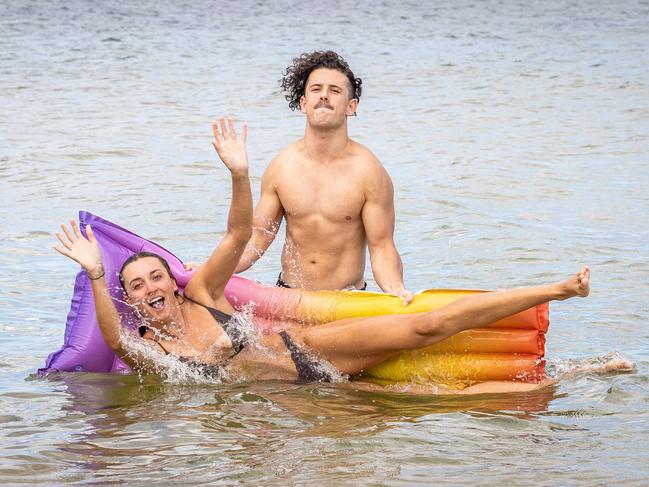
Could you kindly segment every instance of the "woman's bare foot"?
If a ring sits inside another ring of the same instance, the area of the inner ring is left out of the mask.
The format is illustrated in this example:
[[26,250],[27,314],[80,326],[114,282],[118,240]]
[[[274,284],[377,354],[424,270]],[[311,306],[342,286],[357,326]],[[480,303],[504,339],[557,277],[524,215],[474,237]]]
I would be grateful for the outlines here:
[[557,379],[564,379],[573,377],[577,375],[590,374],[622,373],[635,371],[635,364],[631,361],[623,357],[617,352],[611,352],[602,356],[583,359],[572,359],[561,361],[549,367],[556,369],[551,375]]
[[566,299],[577,296],[584,297],[589,296],[590,288],[589,282],[590,278],[590,270],[588,266],[584,266],[576,275],[572,276],[563,282],[561,284],[565,294],[562,299]]

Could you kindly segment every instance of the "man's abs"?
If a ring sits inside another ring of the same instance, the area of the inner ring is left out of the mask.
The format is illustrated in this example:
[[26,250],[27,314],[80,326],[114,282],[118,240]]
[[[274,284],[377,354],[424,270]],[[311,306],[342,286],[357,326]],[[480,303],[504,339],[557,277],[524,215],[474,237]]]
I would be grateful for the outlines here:
[[297,241],[291,238],[287,232],[285,243],[282,254],[282,270],[281,279],[287,286],[311,290],[332,289],[363,288],[364,284],[365,254],[365,241],[362,236],[340,235],[327,237],[322,235]]

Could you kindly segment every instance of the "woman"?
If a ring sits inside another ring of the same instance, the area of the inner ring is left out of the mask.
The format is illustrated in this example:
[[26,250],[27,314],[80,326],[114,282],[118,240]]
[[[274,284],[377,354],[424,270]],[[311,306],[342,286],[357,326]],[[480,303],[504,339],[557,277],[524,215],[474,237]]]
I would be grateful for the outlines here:
[[[342,374],[355,375],[401,351],[425,347],[463,330],[483,326],[547,301],[589,295],[589,270],[586,266],[576,275],[556,284],[473,295],[431,312],[349,319],[309,328],[299,328],[251,341],[232,318],[233,309],[224,296],[224,290],[251,235],[252,202],[245,145],[247,126],[243,126],[242,137],[237,136],[232,120],[221,118],[219,123],[213,122],[214,139],[212,143],[232,177],[232,197],[227,232],[206,263],[197,270],[181,295],[167,264],[160,256],[148,253],[135,254],[124,263],[119,275],[127,301],[136,310],[144,322],[139,331],[147,350],[136,352],[123,332],[120,318],[106,285],[100,251],[90,226],[86,227],[87,238],[83,236],[76,222],[71,221],[71,230],[62,224],[63,234],[56,234],[61,244],[54,249],[79,263],[86,271],[91,281],[99,326],[106,342],[133,370],[158,371],[153,349],[199,366],[206,372],[226,372],[229,377],[264,379],[296,379],[301,382],[334,380]],[[494,390],[523,390],[536,385],[505,383]],[[477,392],[493,392],[480,387]]]

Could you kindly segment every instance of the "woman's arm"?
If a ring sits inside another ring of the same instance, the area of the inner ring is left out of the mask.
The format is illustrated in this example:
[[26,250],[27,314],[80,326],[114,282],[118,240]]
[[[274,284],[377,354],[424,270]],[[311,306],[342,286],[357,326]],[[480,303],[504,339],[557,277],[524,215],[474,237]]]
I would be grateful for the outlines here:
[[105,280],[105,273],[101,257],[100,249],[90,225],[85,226],[88,238],[84,237],[79,228],[76,221],[70,220],[71,231],[65,224],[60,225],[63,233],[55,233],[61,245],[53,246],[56,251],[80,264],[87,274],[91,282],[97,318],[102,335],[107,345],[121,357],[123,352],[121,345],[121,320],[112,299]]
[[231,277],[251,236],[252,230],[252,197],[248,172],[248,163],[245,145],[247,133],[247,124],[243,125],[241,137],[238,137],[232,119],[228,116],[227,121],[222,117],[219,123],[211,122],[214,135],[213,145],[224,164],[230,170],[232,179],[232,197],[226,233],[205,264],[200,266],[188,284],[186,291],[193,297],[197,299],[208,298],[215,302],[222,297],[224,288]]

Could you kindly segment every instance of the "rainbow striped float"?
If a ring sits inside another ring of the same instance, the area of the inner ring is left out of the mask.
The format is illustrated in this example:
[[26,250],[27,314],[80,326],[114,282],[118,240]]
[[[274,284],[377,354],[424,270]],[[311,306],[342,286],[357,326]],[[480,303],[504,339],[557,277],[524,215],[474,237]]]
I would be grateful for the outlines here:
[[[548,329],[548,304],[543,304],[494,323],[487,328],[465,331],[424,349],[401,353],[364,372],[362,376],[372,380],[398,382],[432,382],[451,386],[493,380],[508,380],[528,382],[538,382],[544,378],[544,364],[545,334]],[[233,276],[225,290],[226,296],[236,310],[252,310],[254,322],[268,334],[287,326],[312,326],[348,318],[421,312],[439,308],[453,301],[469,295],[487,291],[432,289],[417,293],[409,307],[403,307],[400,298],[384,294],[360,291],[310,291],[264,286],[239,276]],[[64,344],[61,349],[50,354],[39,375],[57,371],[128,372],[128,368],[106,345],[97,324],[91,288],[86,272],[78,272],[66,326]],[[80,211],[79,220],[82,228],[90,224],[101,247],[108,286],[121,313],[129,313],[120,302],[122,297],[117,274],[124,260],[134,253],[145,250],[157,253],[167,260],[180,288],[190,279],[180,259],[159,245],[88,212]]]

